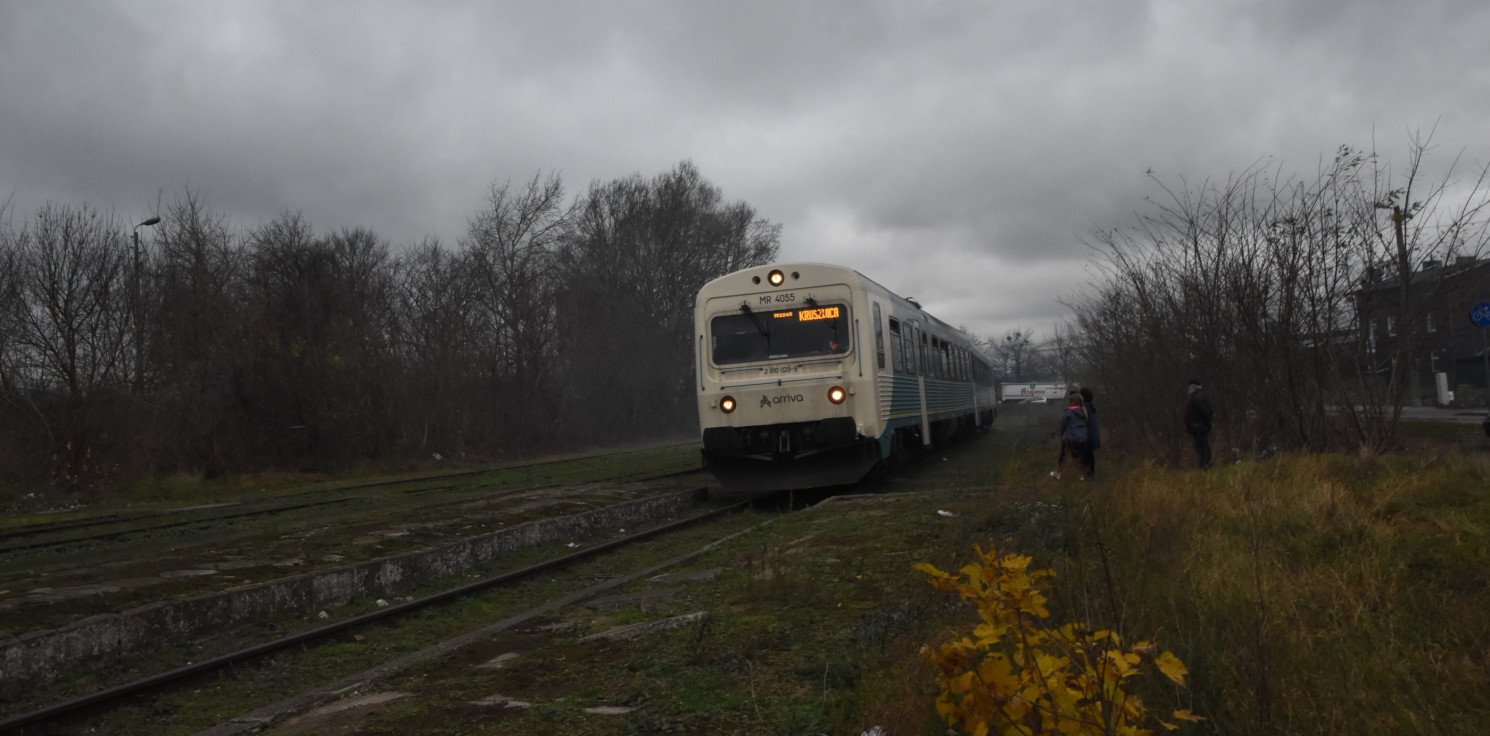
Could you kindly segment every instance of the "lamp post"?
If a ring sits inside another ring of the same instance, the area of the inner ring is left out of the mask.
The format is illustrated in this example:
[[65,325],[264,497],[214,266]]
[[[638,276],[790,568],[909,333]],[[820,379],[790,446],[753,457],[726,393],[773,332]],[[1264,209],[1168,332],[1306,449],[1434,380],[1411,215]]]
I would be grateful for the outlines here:
[[[1415,330],[1410,319],[1412,262],[1405,236],[1405,222],[1413,217],[1412,213],[1389,201],[1375,204],[1375,209],[1390,210],[1396,249],[1396,267],[1398,278],[1398,307],[1397,316],[1403,327],[1401,338],[1393,341],[1395,391],[1392,396],[1394,404],[1399,406],[1409,384],[1412,388],[1413,406],[1421,406],[1421,400],[1418,356],[1414,354],[1416,347]],[[1405,362],[1407,376],[1397,372]]]
[[143,392],[144,356],[144,330],[141,300],[142,293],[140,237],[138,233],[139,227],[154,226],[160,222],[160,218],[153,216],[137,224],[132,231],[133,281],[131,312],[134,322],[134,337],[135,367],[133,379],[133,394],[138,398]]

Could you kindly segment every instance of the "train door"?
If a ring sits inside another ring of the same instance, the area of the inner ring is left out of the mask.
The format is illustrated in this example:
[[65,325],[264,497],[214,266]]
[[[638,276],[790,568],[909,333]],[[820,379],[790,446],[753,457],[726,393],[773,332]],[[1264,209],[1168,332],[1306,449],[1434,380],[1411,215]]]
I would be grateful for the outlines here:
[[913,327],[914,332],[913,336],[918,368],[918,387],[920,408],[922,436],[922,445],[928,447],[932,445],[931,426],[927,402],[927,376],[930,366],[930,358],[927,341],[928,335],[921,330],[919,323],[915,323]]
[[969,347],[964,352],[963,358],[964,372],[972,394],[973,417],[974,427],[983,427],[981,397],[979,389],[975,360]]
[[884,330],[880,302],[873,302],[872,315],[874,326],[876,357],[876,374],[884,372],[886,365],[885,354],[886,350]]

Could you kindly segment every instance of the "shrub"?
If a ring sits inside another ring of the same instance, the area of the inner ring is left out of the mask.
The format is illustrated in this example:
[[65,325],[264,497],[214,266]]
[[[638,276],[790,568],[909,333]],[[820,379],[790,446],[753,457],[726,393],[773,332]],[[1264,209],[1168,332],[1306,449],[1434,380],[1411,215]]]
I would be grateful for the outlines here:
[[[935,588],[958,592],[962,599],[974,601],[981,621],[968,636],[958,637],[927,654],[939,669],[940,694],[935,708],[948,723],[976,736],[988,734],[1152,734],[1144,725],[1151,720],[1172,731],[1179,726],[1151,717],[1140,697],[1127,691],[1130,679],[1153,667],[1181,687],[1188,670],[1178,658],[1143,640],[1124,649],[1119,634],[1107,630],[1088,632],[1082,624],[1051,625],[1046,604],[1052,570],[1029,571],[1030,557],[1012,554],[998,558],[994,549],[977,548],[979,561],[962,568],[960,579],[925,562],[914,567],[929,575]],[[1172,719],[1184,721],[1204,720],[1186,710],[1176,710]]]

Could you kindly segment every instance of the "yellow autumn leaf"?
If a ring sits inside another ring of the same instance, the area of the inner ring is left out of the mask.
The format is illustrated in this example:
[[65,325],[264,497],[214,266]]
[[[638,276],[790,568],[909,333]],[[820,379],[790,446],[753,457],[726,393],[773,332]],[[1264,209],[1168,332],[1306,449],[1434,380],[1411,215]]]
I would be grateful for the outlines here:
[[922,562],[914,565],[913,569],[926,573],[934,577],[944,577],[948,575],[931,563]]
[[1012,572],[1024,572],[1033,561],[1032,557],[1015,554],[1010,553],[1002,559],[1001,565],[1005,571]]
[[979,667],[979,677],[997,697],[1004,698],[1016,691],[1020,683],[1020,679],[1014,672],[1011,664],[1008,659],[999,655],[994,655],[984,660]]
[[1204,717],[1195,715],[1188,709],[1175,710],[1172,715],[1175,719],[1193,722],[1198,722],[1208,720]]
[[1181,686],[1185,685],[1185,675],[1189,674],[1188,670],[1179,659],[1170,652],[1165,652],[1154,660],[1157,667],[1171,680]]

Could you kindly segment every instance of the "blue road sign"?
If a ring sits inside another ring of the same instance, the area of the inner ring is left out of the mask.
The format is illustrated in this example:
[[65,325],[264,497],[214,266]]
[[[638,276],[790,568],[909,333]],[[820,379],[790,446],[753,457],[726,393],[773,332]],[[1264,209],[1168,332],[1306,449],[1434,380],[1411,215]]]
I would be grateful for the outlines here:
[[1471,318],[1476,325],[1483,327],[1490,327],[1490,302],[1479,302],[1471,309]]

